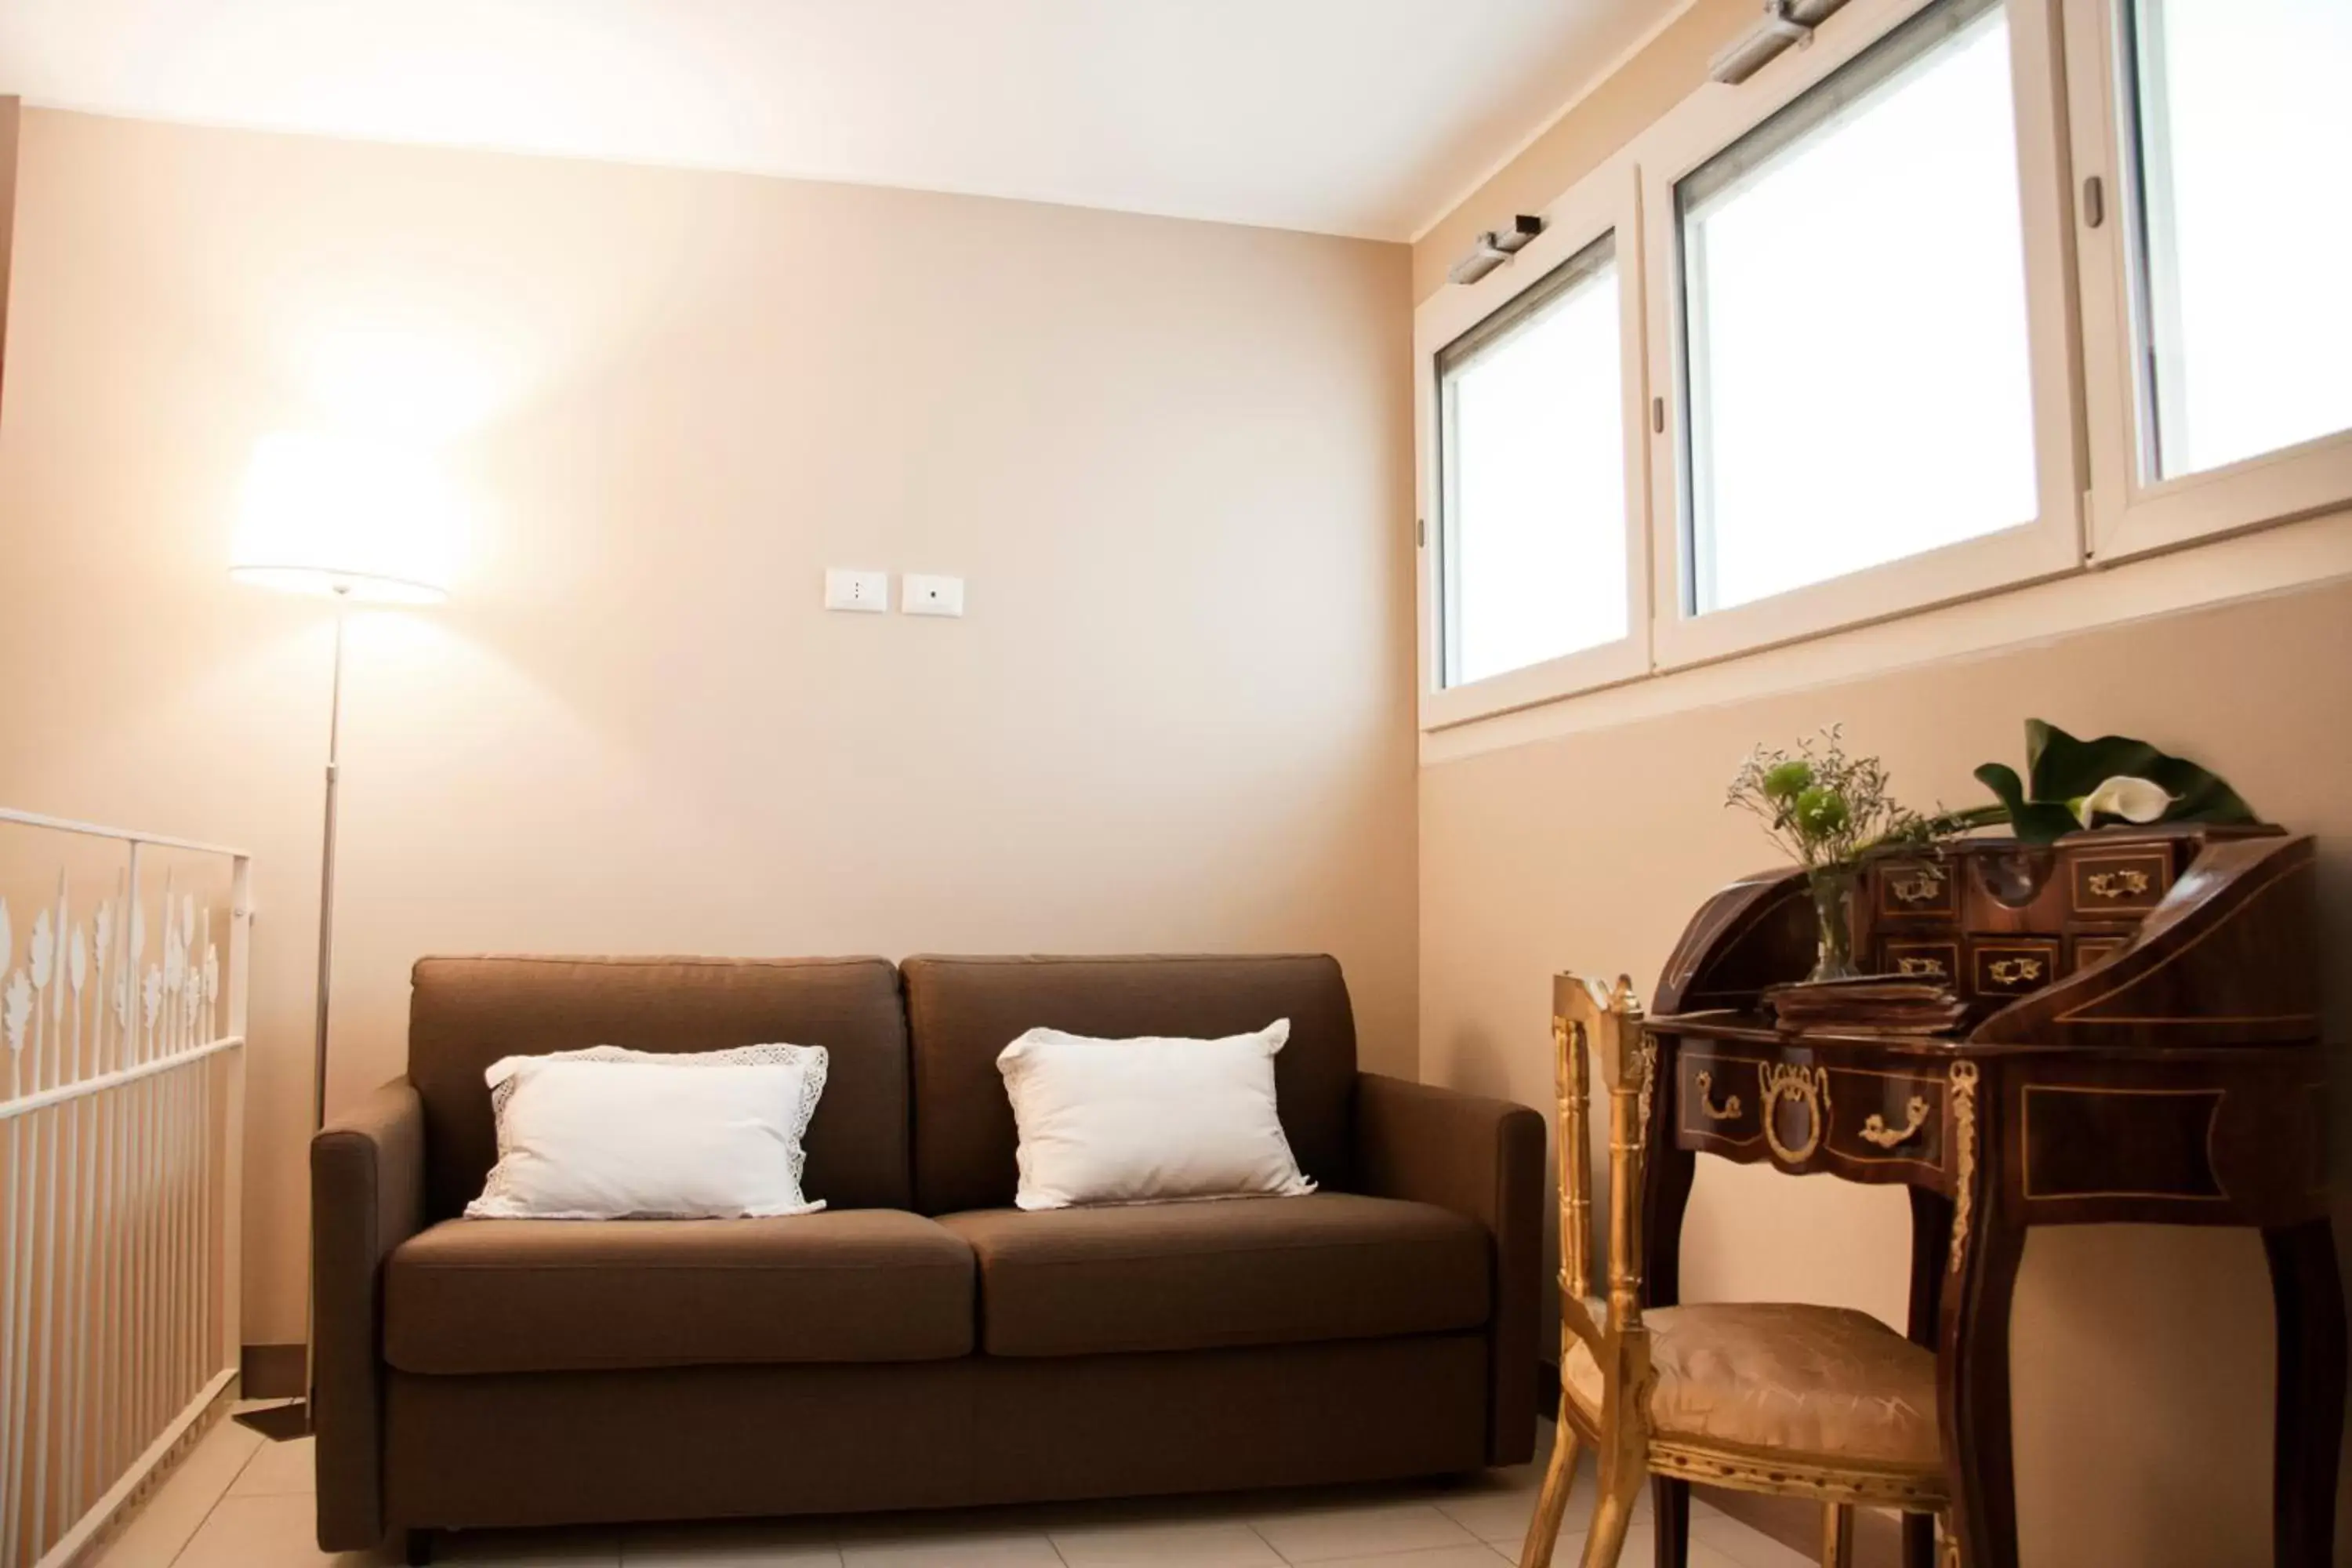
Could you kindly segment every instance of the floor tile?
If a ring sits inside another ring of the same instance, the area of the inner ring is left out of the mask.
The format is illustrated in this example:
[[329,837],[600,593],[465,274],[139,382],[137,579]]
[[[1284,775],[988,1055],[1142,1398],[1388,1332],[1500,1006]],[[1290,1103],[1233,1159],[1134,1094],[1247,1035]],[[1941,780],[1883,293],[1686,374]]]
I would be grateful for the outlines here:
[[1019,1532],[992,1533],[942,1529],[895,1538],[887,1535],[843,1541],[840,1550],[845,1568],[1061,1568],[1063,1561],[1045,1534]]
[[122,1532],[89,1568],[169,1568],[263,1441],[257,1434],[223,1418],[192,1447]]
[[1253,1518],[1249,1522],[1290,1563],[1307,1563],[1402,1552],[1416,1549],[1468,1546],[1478,1538],[1435,1506],[1425,1502],[1369,1503],[1309,1510]]
[[307,1493],[222,1498],[174,1562],[173,1568],[357,1568],[383,1562],[375,1552],[335,1553],[320,1551],[316,1543],[315,1500]]
[[1738,1521],[1722,1515],[1711,1520],[1693,1519],[1692,1532],[1694,1542],[1706,1543],[1744,1568],[1813,1568],[1819,1559],[1805,1555]]
[[262,1441],[229,1488],[226,1495],[236,1497],[315,1492],[315,1438],[306,1437],[284,1442]]
[[[1525,1539],[1538,1494],[1533,1491],[1465,1495],[1434,1500],[1435,1506],[1482,1541],[1509,1542],[1515,1546]],[[1581,1533],[1587,1527],[1594,1500],[1594,1489],[1582,1478],[1570,1494],[1560,1528],[1563,1534]]]
[[619,1550],[622,1568],[839,1568],[841,1557],[829,1525],[805,1519],[634,1527],[623,1532]]
[[[1507,1560],[1492,1546],[1480,1542],[1317,1561],[1314,1568],[1500,1568]],[[1572,1559],[1564,1568],[1573,1568]]]
[[[1654,1560],[1655,1540],[1651,1524],[1638,1521],[1630,1527],[1618,1560],[1618,1568],[1649,1568]],[[1686,1568],[1748,1568],[1739,1561],[1728,1555],[1715,1543],[1699,1538],[1695,1529],[1689,1546]],[[1587,1542],[1586,1534],[1563,1532],[1554,1550],[1553,1568],[1579,1568]],[[1516,1562],[1516,1546],[1505,1554]],[[1503,1550],[1499,1542],[1495,1550]]]
[[1177,1519],[1053,1530],[1049,1539],[1068,1568],[1282,1568],[1283,1559],[1259,1532],[1239,1521]]

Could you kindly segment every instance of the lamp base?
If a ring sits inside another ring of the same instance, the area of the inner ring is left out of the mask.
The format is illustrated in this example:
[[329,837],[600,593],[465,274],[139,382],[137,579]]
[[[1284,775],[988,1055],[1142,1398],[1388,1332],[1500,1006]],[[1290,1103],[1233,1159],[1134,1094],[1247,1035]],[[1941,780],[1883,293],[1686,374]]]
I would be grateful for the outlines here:
[[307,1400],[298,1399],[288,1403],[260,1407],[235,1413],[233,1420],[273,1442],[289,1441],[310,1436],[313,1431],[310,1404]]

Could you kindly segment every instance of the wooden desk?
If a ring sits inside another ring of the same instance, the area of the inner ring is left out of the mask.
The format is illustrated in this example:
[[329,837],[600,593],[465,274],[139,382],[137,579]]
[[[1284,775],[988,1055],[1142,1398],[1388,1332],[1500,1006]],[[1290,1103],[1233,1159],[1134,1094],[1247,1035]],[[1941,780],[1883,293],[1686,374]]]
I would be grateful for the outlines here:
[[[1938,1350],[1940,1424],[1959,1541],[1945,1562],[1972,1568],[2013,1568],[2018,1562],[2011,1436],[2009,1329],[2011,1296],[2029,1226],[2122,1222],[2260,1227],[2267,1251],[2278,1326],[2274,1559],[2280,1568],[2327,1568],[2332,1550],[2336,1468],[2345,1413],[2346,1316],[2325,1192],[2327,1047],[2319,1045],[2312,841],[2273,837],[2201,841],[2184,851],[2184,868],[2138,929],[2041,991],[1985,1007],[1962,1037],[1780,1035],[1759,1011],[1764,987],[1803,975],[1812,958],[1811,903],[1796,874],[1762,876],[1729,887],[1701,909],[1669,962],[1647,1030],[1655,1053],[1646,1132],[1653,1153],[1643,1199],[1651,1306],[1677,1301],[1680,1232],[1698,1153],[1909,1188],[1913,1221],[1908,1335]],[[1656,1481],[1658,1564],[1682,1568],[1687,1538],[1688,1479]],[[1933,1521],[1913,1515],[1905,1521],[1906,1568],[1932,1568]]]

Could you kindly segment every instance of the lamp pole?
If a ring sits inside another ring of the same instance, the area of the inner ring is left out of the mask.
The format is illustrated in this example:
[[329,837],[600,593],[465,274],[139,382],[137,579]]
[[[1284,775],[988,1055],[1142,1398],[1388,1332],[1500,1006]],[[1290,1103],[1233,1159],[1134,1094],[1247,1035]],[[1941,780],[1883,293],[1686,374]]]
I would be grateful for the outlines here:
[[334,606],[334,638],[328,749],[324,780],[324,805],[314,1049],[313,1134],[324,1126],[338,827],[340,714],[346,623],[350,592],[349,584],[338,583],[332,588]]
[[[417,455],[327,433],[285,431],[265,437],[255,449],[228,569],[233,577],[271,588],[331,595],[334,604],[333,652],[324,781],[313,1049],[312,1134],[324,1127],[331,1011],[339,826],[341,707],[349,605],[356,601],[427,605],[446,597],[448,584],[446,509]],[[310,1433],[316,1406],[315,1276],[306,1295],[303,1396],[273,1406],[239,1412],[236,1420],[277,1440]]]

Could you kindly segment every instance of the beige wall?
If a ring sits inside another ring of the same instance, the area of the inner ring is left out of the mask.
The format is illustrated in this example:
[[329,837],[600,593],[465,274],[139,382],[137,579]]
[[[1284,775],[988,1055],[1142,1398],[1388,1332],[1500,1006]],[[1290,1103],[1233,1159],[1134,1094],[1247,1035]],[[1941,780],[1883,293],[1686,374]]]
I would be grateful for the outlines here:
[[[2332,1037],[2352,1037],[2352,587],[2340,584],[1892,673],[1854,668],[1849,680],[1531,742],[1424,767],[1421,796],[1422,1065],[1424,1079],[1549,1102],[1549,973],[1566,965],[1631,973],[1648,989],[1694,906],[1722,883],[1775,859],[1750,820],[1720,808],[1724,784],[1746,748],[1843,720],[1853,744],[1884,755],[1906,799],[1958,803],[1981,797],[1969,771],[1984,760],[2019,761],[2022,719],[2039,715],[2079,732],[2136,733],[2213,763],[2269,816],[2322,837]],[[2102,1227],[2035,1233],[2024,1262],[2014,1325],[2017,1468],[2025,1562],[2037,1567],[2250,1568],[2268,1563],[2271,1307],[2259,1239],[2250,1234]],[[1684,1240],[1684,1289],[1692,1299],[1800,1299],[1853,1305],[1902,1323],[1909,1218],[1900,1194],[1703,1161]],[[1538,210],[1704,81],[1705,59],[1753,19],[1748,0],[1702,0],[1414,247],[1415,300],[1433,294],[1473,233],[1516,211]],[[2338,1560],[2352,1562],[2352,1519],[2344,1520]]]
[[[299,1338],[311,954],[329,641],[325,605],[231,584],[223,574],[239,475],[257,436],[320,420],[436,430],[475,511],[470,567],[446,609],[354,621],[348,689],[333,1105],[400,1069],[408,963],[423,952],[488,949],[778,953],[1308,948],[1338,952],[1356,994],[1367,1065],[1410,1073],[1415,1054],[1407,251],[1400,247],[963,198],[26,113],[0,468],[0,802],[246,844],[258,856],[247,1341]],[[822,614],[818,576],[828,563],[964,574],[971,612],[961,622]]]

